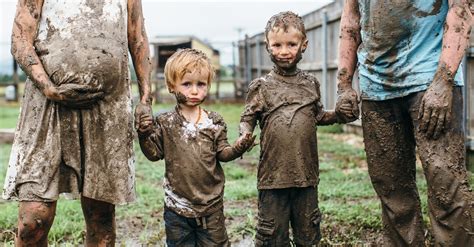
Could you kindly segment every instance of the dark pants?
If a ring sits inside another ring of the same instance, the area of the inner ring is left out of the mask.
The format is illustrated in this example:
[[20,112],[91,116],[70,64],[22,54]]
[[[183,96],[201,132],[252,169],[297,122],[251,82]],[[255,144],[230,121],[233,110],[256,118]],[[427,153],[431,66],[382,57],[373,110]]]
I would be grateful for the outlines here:
[[219,210],[208,216],[196,218],[189,218],[178,215],[174,211],[165,208],[164,212],[164,216],[167,246],[172,247],[201,247],[220,247],[229,246],[229,242],[225,226],[225,218],[223,213],[223,209]]
[[289,231],[289,226],[291,222],[294,241],[297,246],[311,246],[317,244],[320,239],[320,228],[321,214],[318,208],[317,187],[307,187],[305,188],[291,188],[281,189],[259,190],[258,215],[258,221],[256,237],[256,246],[290,246]]
[[418,117],[419,108],[424,92],[416,93],[400,98],[382,101],[362,101],[362,121],[369,173],[373,186],[381,201],[384,232],[384,245],[389,246],[423,246],[424,236],[419,196],[416,185],[415,176],[416,148],[421,160],[428,187],[428,199],[429,215],[436,246],[474,246],[473,209],[473,195],[469,187],[465,163],[464,133],[462,119],[463,107],[462,92],[460,87],[456,87],[453,92],[452,123],[437,140],[428,139],[424,133],[418,131],[419,122]]

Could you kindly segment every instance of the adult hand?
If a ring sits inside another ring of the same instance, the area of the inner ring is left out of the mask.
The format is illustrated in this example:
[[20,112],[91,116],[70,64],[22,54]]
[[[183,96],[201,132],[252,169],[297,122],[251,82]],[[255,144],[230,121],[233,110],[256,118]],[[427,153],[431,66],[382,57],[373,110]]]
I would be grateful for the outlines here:
[[450,72],[445,68],[437,71],[431,84],[424,94],[420,105],[418,119],[420,120],[419,131],[424,132],[428,138],[438,139],[443,130],[449,126],[451,119],[452,102],[453,92],[453,79]]
[[[148,103],[149,102],[145,103],[139,102],[136,107],[135,110],[134,116],[135,118],[135,127],[137,130],[138,131],[141,118],[145,115],[149,115],[152,116],[152,112],[151,103],[152,102]],[[150,124],[150,128],[151,126],[153,124]]]
[[250,149],[254,146],[254,142],[256,138],[256,135],[252,136],[252,133],[247,132],[239,137],[236,142],[234,146],[234,148],[238,153],[242,153],[241,154]]
[[359,110],[357,92],[351,87],[346,88],[338,90],[338,96],[335,111],[338,117],[344,122],[351,122],[357,120],[359,117]]
[[71,108],[78,108],[80,109],[89,108],[98,101],[104,98],[104,93],[101,87],[94,87],[89,85],[79,84],[62,84],[58,86],[51,84],[47,87],[43,89],[43,93],[48,99]]

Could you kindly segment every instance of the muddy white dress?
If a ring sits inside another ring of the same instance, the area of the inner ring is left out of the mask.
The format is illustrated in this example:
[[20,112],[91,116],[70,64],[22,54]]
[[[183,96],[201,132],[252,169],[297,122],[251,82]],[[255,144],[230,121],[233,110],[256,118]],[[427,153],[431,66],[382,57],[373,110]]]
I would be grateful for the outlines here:
[[22,201],[56,201],[60,193],[68,193],[77,199],[79,195],[116,204],[121,204],[133,201],[135,197],[132,111],[128,65],[127,20],[127,0],[110,0],[98,1],[76,0],[45,0],[39,30],[35,44],[36,51],[42,61],[46,71],[55,84],[70,83],[83,83],[104,88],[105,98],[101,100],[90,109],[83,110],[69,108],[50,101],[28,79],[26,86],[19,121],[17,126],[3,193],[4,199],[16,199]]

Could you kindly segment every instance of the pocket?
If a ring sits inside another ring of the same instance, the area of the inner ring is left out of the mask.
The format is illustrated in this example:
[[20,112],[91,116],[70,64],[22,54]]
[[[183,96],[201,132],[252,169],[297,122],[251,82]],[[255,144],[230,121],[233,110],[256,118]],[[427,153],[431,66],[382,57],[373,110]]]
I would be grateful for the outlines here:
[[261,247],[268,246],[274,246],[274,242],[273,244],[274,239],[273,235],[275,231],[275,223],[273,219],[264,219],[259,216],[258,217],[258,222],[256,230],[257,230],[256,235],[256,246],[263,246]]

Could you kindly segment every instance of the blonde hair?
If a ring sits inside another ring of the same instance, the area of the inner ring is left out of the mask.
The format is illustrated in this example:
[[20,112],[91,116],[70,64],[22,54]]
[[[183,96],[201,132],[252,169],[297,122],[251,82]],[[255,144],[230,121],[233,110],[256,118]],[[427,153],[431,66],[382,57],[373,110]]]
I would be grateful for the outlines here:
[[194,49],[188,48],[180,49],[171,56],[167,61],[164,68],[165,80],[169,91],[172,92],[172,90],[178,81],[182,79],[186,73],[192,72],[193,70],[208,71],[208,84],[210,88],[210,86],[215,74],[214,70],[208,57],[201,51]]
[[306,40],[306,32],[303,20],[300,16],[290,11],[285,11],[287,12],[281,12],[277,14],[272,16],[266,24],[264,36],[265,34],[265,39],[268,40],[268,33],[274,29],[277,28],[281,28],[284,30],[282,31],[287,31],[289,27],[293,27],[300,32],[302,36],[302,40]]

